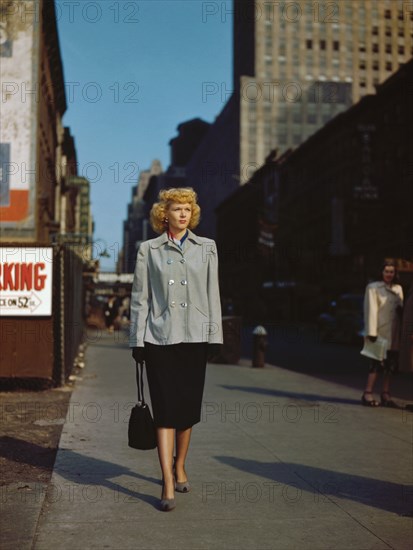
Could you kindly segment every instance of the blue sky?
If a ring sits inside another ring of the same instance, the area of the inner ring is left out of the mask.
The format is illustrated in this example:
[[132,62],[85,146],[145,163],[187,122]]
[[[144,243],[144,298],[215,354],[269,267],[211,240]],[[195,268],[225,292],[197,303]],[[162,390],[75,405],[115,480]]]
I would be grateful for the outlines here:
[[101,261],[102,270],[114,271],[117,254],[122,245],[122,225],[131,196],[131,187],[136,184],[139,171],[148,168],[154,158],[160,159],[165,170],[169,164],[169,140],[176,135],[176,128],[179,123],[197,116],[212,123],[221,110],[232,87],[232,37],[231,0],[212,2],[197,0],[107,0],[80,2],[64,0],[57,0],[56,5],[59,35],[65,77],[68,108],[63,120],[65,126],[69,126],[75,138],[80,174],[91,180],[92,210],[95,222],[96,251],[106,244],[112,257]]

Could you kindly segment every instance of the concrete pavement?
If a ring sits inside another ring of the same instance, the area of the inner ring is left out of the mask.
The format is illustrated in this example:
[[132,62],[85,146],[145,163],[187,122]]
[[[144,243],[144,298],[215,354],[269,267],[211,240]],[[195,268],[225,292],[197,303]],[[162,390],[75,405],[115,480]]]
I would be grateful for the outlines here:
[[218,550],[333,549],[409,549],[413,542],[411,513],[413,509],[412,462],[412,414],[404,411],[361,407],[360,390],[280,368],[253,369],[248,366],[208,365],[202,420],[194,429],[187,465],[192,491],[188,494],[176,494],[177,508],[169,514],[157,511],[161,490],[157,451],[137,451],[127,447],[127,425],[130,408],[135,400],[134,366],[125,343],[116,341],[116,333],[90,342],[87,351],[87,365],[74,390],[62,434],[52,479],[45,497],[32,548],[36,550],[105,548],[109,549],[182,550],[214,549]]

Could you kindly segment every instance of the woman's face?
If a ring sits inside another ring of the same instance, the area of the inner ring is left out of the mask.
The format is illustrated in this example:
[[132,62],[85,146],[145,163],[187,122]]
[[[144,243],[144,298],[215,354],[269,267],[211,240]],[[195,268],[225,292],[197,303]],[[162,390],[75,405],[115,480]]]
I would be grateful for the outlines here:
[[395,276],[395,267],[393,266],[385,266],[382,273],[383,279],[386,284],[391,284]]
[[191,217],[192,213],[192,209],[191,204],[187,203],[171,203],[167,211],[167,216],[169,223],[169,230],[175,234],[180,232],[184,230],[188,227]]

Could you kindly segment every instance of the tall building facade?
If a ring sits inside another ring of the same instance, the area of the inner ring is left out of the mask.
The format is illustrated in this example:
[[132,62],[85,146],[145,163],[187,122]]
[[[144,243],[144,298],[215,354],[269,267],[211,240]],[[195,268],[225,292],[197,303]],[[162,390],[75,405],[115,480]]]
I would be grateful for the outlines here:
[[326,299],[335,299],[342,293],[354,292],[362,294],[368,281],[375,280],[385,257],[397,263],[401,283],[407,292],[411,284],[413,272],[413,172],[411,163],[413,114],[413,58],[377,88],[377,92],[366,96],[315,133],[299,147],[275,159],[268,157],[266,164],[254,173],[250,181],[240,187],[217,208],[217,242],[220,259],[220,285],[223,301],[232,299],[238,312],[254,320],[314,320],[325,305]]
[[296,147],[333,117],[368,94],[374,93],[376,87],[413,56],[413,4],[400,0],[343,0],[323,3],[301,0],[291,3],[262,0],[234,0],[234,89],[240,99],[240,167],[241,183],[245,183],[252,170],[262,165],[269,151],[276,148],[279,152]]
[[247,182],[273,150],[279,155],[296,148],[330,120],[366,95],[375,93],[375,88],[412,57],[413,3],[400,0],[341,0],[334,2],[314,2],[307,0],[284,2],[268,0],[233,0],[233,92],[187,167],[187,183],[197,190],[203,211],[199,231],[202,235],[216,237],[216,207],[240,186]]
[[136,258],[137,247],[141,241],[148,239],[147,234],[148,220],[146,215],[145,206],[144,195],[152,176],[161,174],[163,171],[161,163],[158,159],[152,161],[150,169],[141,171],[139,177],[137,184],[132,189],[132,196],[127,208],[127,218],[123,224],[123,246],[121,254],[122,263],[117,269],[122,272],[133,272]]
[[[0,74],[1,80],[0,173],[0,331],[3,336],[0,358],[0,387],[17,384],[23,379],[34,384],[61,384],[70,373],[83,338],[84,304],[83,272],[91,257],[92,222],[90,213],[89,182],[73,180],[77,173],[76,150],[73,137],[62,121],[67,108],[63,67],[58,31],[55,0],[27,0],[23,2],[4,0],[0,3]],[[37,270],[43,282],[35,283],[31,274]],[[12,266],[16,275],[15,279],[4,278]],[[27,270],[28,278],[19,277],[19,270]]]

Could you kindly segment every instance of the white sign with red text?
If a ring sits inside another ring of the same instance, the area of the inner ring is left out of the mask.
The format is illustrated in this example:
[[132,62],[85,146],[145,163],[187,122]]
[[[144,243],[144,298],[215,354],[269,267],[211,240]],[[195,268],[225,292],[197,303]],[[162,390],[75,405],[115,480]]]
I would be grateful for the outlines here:
[[0,316],[50,316],[52,312],[52,291],[53,251],[52,247],[28,247],[0,247]]

